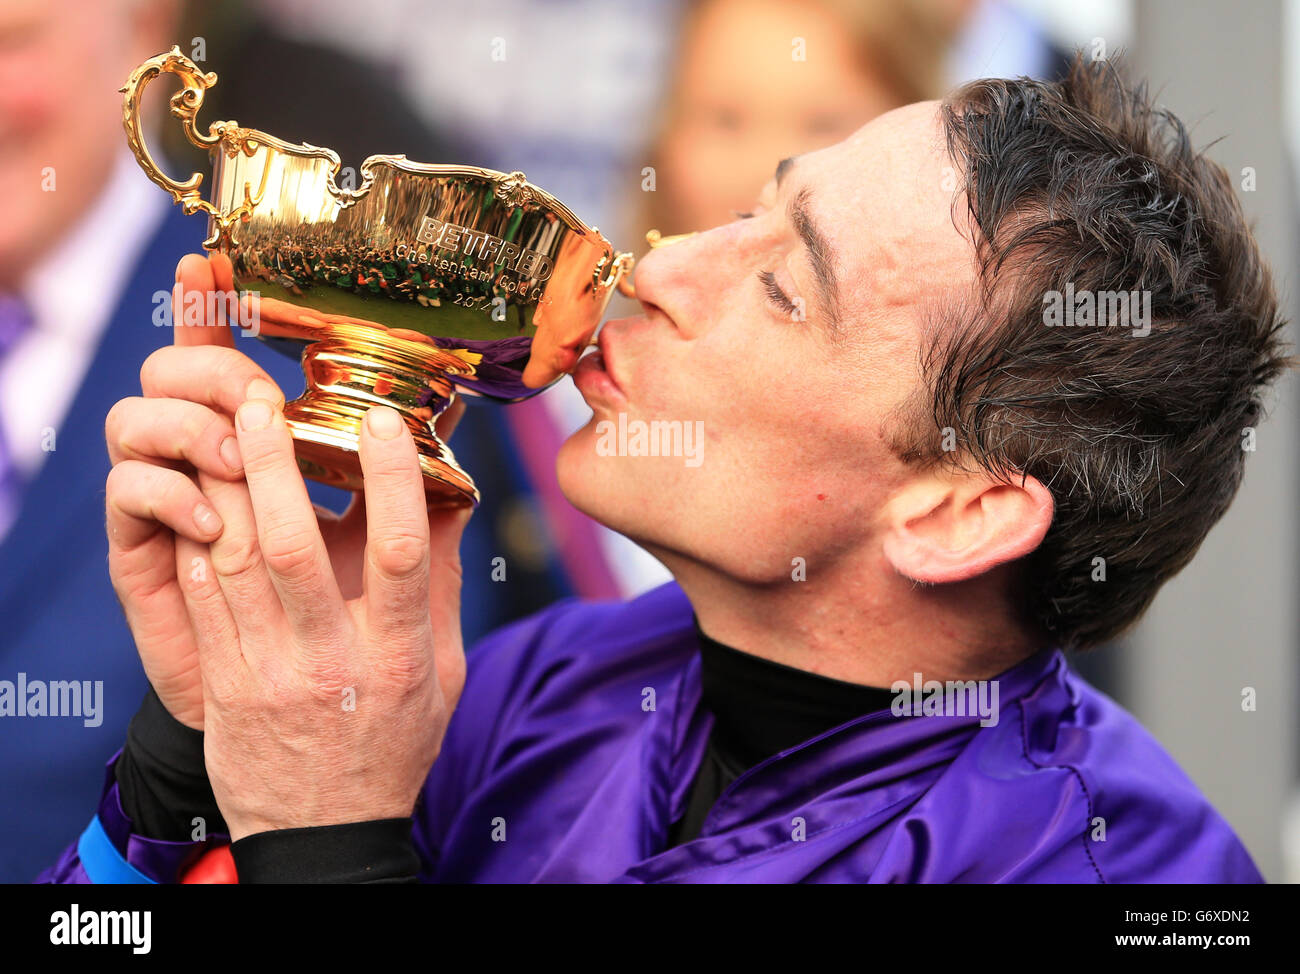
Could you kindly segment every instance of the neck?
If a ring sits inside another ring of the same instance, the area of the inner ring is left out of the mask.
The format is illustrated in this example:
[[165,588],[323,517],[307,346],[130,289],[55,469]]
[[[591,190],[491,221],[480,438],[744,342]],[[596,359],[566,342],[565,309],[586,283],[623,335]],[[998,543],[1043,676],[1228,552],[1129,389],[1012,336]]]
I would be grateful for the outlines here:
[[916,673],[939,681],[987,679],[1002,673],[1039,649],[1007,621],[991,618],[990,607],[1002,606],[1002,578],[993,576],[953,585],[927,588],[895,574],[883,559],[871,567],[858,563],[809,571],[807,580],[755,583],[720,572],[715,568],[665,552],[655,552],[675,577],[694,607],[700,628],[715,640],[776,662],[843,681],[885,688],[899,680],[911,683]]

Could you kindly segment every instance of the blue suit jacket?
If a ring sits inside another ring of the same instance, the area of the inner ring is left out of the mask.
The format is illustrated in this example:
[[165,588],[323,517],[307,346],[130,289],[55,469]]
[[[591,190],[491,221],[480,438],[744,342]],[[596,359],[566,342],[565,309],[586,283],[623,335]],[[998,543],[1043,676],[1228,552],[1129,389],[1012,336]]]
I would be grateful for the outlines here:
[[[171,330],[153,325],[153,293],[170,289],[179,257],[200,250],[206,222],[172,207],[133,272],[84,381],[39,474],[25,489],[18,520],[0,545],[0,680],[16,682],[21,672],[30,680],[103,681],[102,724],[90,728],[77,718],[0,716],[0,881],[27,882],[85,827],[101,790],[104,764],[124,740],[126,728],[148,687],[108,574],[103,491],[109,467],[102,429],[108,410],[120,398],[140,394],[139,366],[154,349],[171,342]],[[467,568],[462,596],[468,622],[467,645],[481,633],[537,607],[519,603],[520,587],[491,582],[489,559],[500,550],[491,537],[495,520],[480,509],[467,528],[462,554]],[[522,472],[509,462],[487,463],[486,449],[509,457],[513,452],[492,441],[504,430],[497,409],[475,406],[476,414],[456,443],[457,454],[495,505],[528,491]],[[291,398],[303,390],[303,377],[297,362],[250,339],[239,343],[242,351],[255,357]],[[347,504],[345,493],[311,483],[312,498],[338,511]],[[568,593],[562,578],[550,591],[532,592],[545,602]]]

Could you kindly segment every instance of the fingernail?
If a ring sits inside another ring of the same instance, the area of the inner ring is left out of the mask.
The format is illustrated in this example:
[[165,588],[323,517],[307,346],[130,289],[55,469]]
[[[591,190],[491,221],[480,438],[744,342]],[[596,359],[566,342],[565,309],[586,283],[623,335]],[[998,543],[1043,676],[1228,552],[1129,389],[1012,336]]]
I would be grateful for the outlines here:
[[270,404],[261,400],[251,400],[242,404],[237,411],[237,417],[241,430],[246,432],[264,429],[270,424],[272,417],[272,410]]
[[242,459],[236,438],[232,436],[228,436],[222,440],[219,449],[220,455],[230,470],[238,474],[242,469]]
[[254,378],[249,384],[245,392],[245,399],[255,399],[277,404],[281,401],[280,391],[273,384],[262,378]]
[[214,535],[220,532],[222,528],[222,521],[213,509],[206,504],[200,503],[193,511],[193,521],[200,532],[206,535]]
[[403,424],[401,419],[396,411],[388,407],[377,406],[369,410],[366,421],[372,434],[382,440],[390,440],[398,436]]

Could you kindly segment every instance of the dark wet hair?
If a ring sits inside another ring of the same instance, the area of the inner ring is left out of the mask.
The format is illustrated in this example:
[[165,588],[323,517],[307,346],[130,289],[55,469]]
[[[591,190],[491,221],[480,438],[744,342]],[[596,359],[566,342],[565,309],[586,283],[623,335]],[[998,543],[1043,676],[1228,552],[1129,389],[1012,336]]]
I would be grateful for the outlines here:
[[[1282,318],[1271,278],[1225,170],[1194,149],[1180,119],[1151,102],[1145,85],[1129,85],[1112,63],[1078,57],[1061,81],[979,80],[959,88],[942,105],[948,152],[958,173],[958,220],[968,220],[978,259],[979,285],[968,301],[950,303],[930,317],[922,347],[922,389],[896,432],[896,449],[910,463],[972,465],[1004,477],[1017,471],[1040,480],[1053,494],[1056,515],[1041,546],[1023,561],[1017,603],[1038,632],[1064,648],[1089,648],[1115,635],[1139,618],[1164,582],[1186,565],[1230,503],[1241,481],[1248,437],[1261,420],[1263,389],[1291,364],[1281,341]],[[1049,327],[1044,320],[1045,294],[1065,292],[1069,284],[1075,292],[1144,292],[1150,295],[1150,333],[1142,338],[1132,311],[1104,327]]]

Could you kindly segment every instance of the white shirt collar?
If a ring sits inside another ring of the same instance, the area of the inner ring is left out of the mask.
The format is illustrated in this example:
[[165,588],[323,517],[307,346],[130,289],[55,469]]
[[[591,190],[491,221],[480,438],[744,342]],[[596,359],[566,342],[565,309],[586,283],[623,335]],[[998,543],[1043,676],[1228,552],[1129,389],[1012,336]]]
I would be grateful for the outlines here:
[[[0,428],[13,460],[29,478],[34,477],[54,446],[49,432],[60,428],[85,378],[114,312],[149,243],[166,215],[169,198],[150,183],[125,147],[118,155],[106,186],[82,218],[28,275],[20,291],[33,316],[33,326],[0,362]],[[167,269],[162,269],[156,287],[169,290],[173,279]],[[153,328],[147,317],[132,327]]]
[[[168,197],[150,182],[125,146],[117,155],[108,183],[82,219],[28,275],[21,292],[32,313],[36,329],[96,346],[146,246],[160,224],[169,203]],[[164,276],[158,286],[169,290],[172,278]]]

